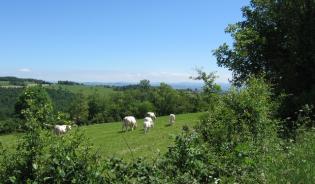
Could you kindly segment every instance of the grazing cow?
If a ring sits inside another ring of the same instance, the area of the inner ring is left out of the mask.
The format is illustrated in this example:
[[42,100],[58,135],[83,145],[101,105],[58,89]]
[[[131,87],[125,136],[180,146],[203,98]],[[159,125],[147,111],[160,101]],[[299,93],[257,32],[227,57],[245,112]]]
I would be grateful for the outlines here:
[[123,130],[128,131],[128,126],[133,132],[133,129],[137,127],[137,123],[135,117],[131,116],[126,116],[123,120],[122,132]]
[[169,119],[169,124],[172,125],[175,123],[176,116],[174,114],[170,114]]
[[144,118],[144,132],[146,135],[147,131],[149,131],[150,128],[154,126],[154,124],[152,118],[148,117]]
[[69,125],[55,125],[54,128],[54,132],[58,135],[64,134],[70,130],[71,130],[71,126]]
[[150,117],[154,122],[156,120],[156,116],[154,112],[147,112],[147,117]]

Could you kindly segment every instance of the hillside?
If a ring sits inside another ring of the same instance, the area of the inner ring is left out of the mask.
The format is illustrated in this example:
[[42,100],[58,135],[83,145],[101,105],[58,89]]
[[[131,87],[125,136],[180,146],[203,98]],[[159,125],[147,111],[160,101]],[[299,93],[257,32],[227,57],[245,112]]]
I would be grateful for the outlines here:
[[[51,84],[44,86],[47,90],[56,110],[65,112],[69,109],[69,105],[74,99],[76,94],[81,93],[85,94],[87,96],[97,93],[102,99],[107,97],[115,91],[111,88],[107,88],[99,86],[74,85],[69,85]],[[14,113],[14,106],[26,85],[23,86],[13,85],[8,81],[0,81],[0,120],[4,119],[11,118]],[[2,79],[6,79],[3,76]]]
[[26,86],[40,84],[45,85],[50,84],[52,83],[42,80],[27,78],[20,78],[9,76],[5,76],[7,77],[0,77],[0,86],[6,86],[4,87],[15,86]]
[[93,94],[96,93],[102,96],[106,96],[114,92],[112,88],[109,88],[100,86],[96,86],[80,85],[65,85],[57,84],[53,84],[49,86],[46,88],[51,89],[61,89],[74,93],[83,93],[88,96]]
[[[149,159],[154,158],[159,152],[164,154],[167,150],[167,147],[172,144],[176,136],[181,133],[181,130],[184,125],[191,127],[197,123],[199,118],[203,113],[191,113],[187,114],[177,115],[175,125],[171,126],[167,126],[168,120],[168,116],[158,117],[154,128],[150,130],[150,132],[145,135],[143,131],[143,120],[138,120],[138,127],[135,131],[131,132],[121,133],[121,123],[117,122],[103,124],[99,124],[79,127],[79,130],[82,130],[89,139],[90,141],[103,157],[118,156],[129,160],[133,157],[145,157]],[[22,134],[11,134],[7,135],[0,136],[0,141],[5,147],[9,147],[15,146],[18,138]],[[132,155],[127,145],[128,144],[132,151]]]

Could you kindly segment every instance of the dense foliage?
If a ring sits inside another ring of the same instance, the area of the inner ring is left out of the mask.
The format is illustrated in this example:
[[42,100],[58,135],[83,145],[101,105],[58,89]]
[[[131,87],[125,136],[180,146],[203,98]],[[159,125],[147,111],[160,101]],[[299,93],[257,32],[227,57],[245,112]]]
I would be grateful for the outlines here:
[[64,81],[59,81],[56,83],[63,85],[82,85],[82,84],[77,82],[71,81],[66,81],[68,80]]
[[62,137],[52,135],[51,131],[44,130],[39,126],[38,118],[32,117],[33,113],[29,113],[27,119],[27,130],[28,130],[19,143],[15,151],[8,151],[4,149],[1,149],[0,164],[0,179],[1,183],[98,183],[102,183],[103,178],[98,170],[102,168],[99,162],[99,157],[91,151],[91,147],[82,133],[75,131]]
[[[15,113],[15,106],[19,99],[19,96],[21,96],[24,89],[22,88],[0,88],[0,120],[3,120],[8,119],[13,117]],[[53,89],[47,88],[46,90],[51,100],[55,110],[58,111],[66,112],[69,108],[69,104],[74,100],[75,96],[75,94],[61,88]]]
[[[226,43],[219,47],[214,53],[217,59],[218,65],[230,69],[233,73],[233,82],[236,84],[243,84],[251,75],[264,75],[266,79],[274,85],[276,94],[285,93],[288,95],[283,102],[282,106],[279,110],[281,117],[292,117],[296,120],[294,113],[305,104],[315,104],[315,21],[315,0],[297,0],[293,1],[277,0],[251,0],[250,6],[245,6],[242,10],[245,20],[229,26],[225,32],[230,33],[235,43],[230,48]],[[287,123],[287,128],[292,129],[294,120]]]
[[22,86],[27,86],[29,84],[52,84],[46,81],[34,79],[26,79],[14,77],[0,77],[0,81],[4,81],[7,82],[7,85]]
[[21,122],[15,117],[14,112],[15,105],[18,99],[18,96],[22,93],[22,89],[18,88],[0,88],[0,134],[14,131],[21,130]]
[[[121,121],[124,116],[132,115],[138,118],[143,118],[147,112],[151,111],[156,112],[157,116],[167,115],[171,113],[185,113],[205,111],[210,102],[206,91],[202,92],[189,90],[176,90],[163,82],[157,87],[152,87],[149,80],[142,80],[139,84],[122,88],[117,88],[111,93],[103,94],[95,89],[91,89],[83,85],[77,86],[83,89],[95,90],[89,91],[78,90],[78,92],[74,93],[58,85],[54,88],[48,87],[31,87],[27,88],[26,93],[20,88],[0,88],[1,95],[0,98],[0,133],[10,132],[16,130],[20,127],[20,121],[13,117],[17,116],[24,120],[21,110],[27,106],[26,99],[30,98],[28,90],[37,90],[42,91],[38,94],[38,99],[43,103],[48,100],[53,107],[55,115],[58,112],[63,112],[65,117],[79,125],[85,124],[104,123],[108,122]],[[42,109],[42,106],[38,106],[37,109]],[[51,122],[54,124],[57,122]]]
[[14,107],[19,97],[23,90],[24,89],[18,88],[0,88],[0,120],[3,120],[12,117],[12,116],[14,113]]
[[[138,118],[143,118],[147,112],[151,111],[156,112],[157,116],[167,115],[171,113],[180,114],[178,113],[199,112],[207,109],[206,94],[197,91],[185,90],[176,90],[167,84],[162,83],[157,87],[152,87],[148,80],[143,80],[137,85],[130,86],[125,88],[116,89],[115,93],[111,94],[108,98],[104,98],[96,93],[88,97],[87,101],[88,105],[88,117],[89,121],[85,121],[86,123],[103,122],[120,121],[125,116],[132,115]],[[79,102],[84,106],[87,105],[82,102]],[[84,100],[83,96],[80,101]]]
[[23,120],[27,119],[26,115],[28,115],[25,113],[31,113],[31,116],[37,118],[36,121],[43,123],[47,123],[51,121],[50,118],[52,116],[53,110],[51,99],[49,98],[48,94],[45,89],[39,86],[35,86],[37,87],[27,87],[20,96],[16,104],[15,105],[15,112],[18,117]]

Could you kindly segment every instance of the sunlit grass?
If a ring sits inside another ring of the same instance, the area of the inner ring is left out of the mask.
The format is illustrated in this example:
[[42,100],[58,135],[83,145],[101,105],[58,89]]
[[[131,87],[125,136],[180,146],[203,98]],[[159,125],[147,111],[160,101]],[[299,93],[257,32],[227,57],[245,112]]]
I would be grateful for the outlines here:
[[[162,154],[167,151],[168,146],[172,145],[176,136],[181,133],[183,126],[193,127],[197,123],[199,118],[202,113],[193,113],[189,114],[176,115],[176,123],[172,126],[168,126],[168,116],[158,117],[155,123],[155,127],[146,134],[144,134],[143,127],[143,119],[136,120],[138,125],[137,130],[126,132],[121,132],[122,126],[121,122],[106,123],[80,127],[79,129],[82,130],[93,146],[103,157],[117,156],[129,160],[133,158],[144,157],[150,159],[156,157],[159,153]],[[12,149],[17,144],[18,136],[17,134],[6,135],[0,136],[0,141],[6,148]]]

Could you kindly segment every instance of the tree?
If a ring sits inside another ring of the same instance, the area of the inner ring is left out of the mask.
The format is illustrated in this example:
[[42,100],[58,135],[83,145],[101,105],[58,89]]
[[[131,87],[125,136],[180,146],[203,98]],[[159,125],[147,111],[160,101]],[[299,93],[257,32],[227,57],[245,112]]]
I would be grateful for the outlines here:
[[88,110],[89,114],[88,115],[88,119],[91,120],[96,116],[96,114],[100,113],[100,112],[105,109],[102,107],[102,103],[101,103],[102,101],[100,95],[99,95],[95,92],[92,96],[91,94],[88,104]]
[[135,114],[136,117],[141,117],[141,118],[145,116],[147,112],[153,112],[155,111],[155,107],[154,106],[151,102],[147,101],[138,101],[138,102],[134,104],[135,108],[136,108],[135,111],[136,111]]
[[78,93],[75,100],[74,101],[71,105],[70,108],[70,115],[73,120],[75,120],[76,123],[80,125],[81,124],[83,124],[87,122],[89,113],[89,109],[88,102],[86,96],[82,93]]
[[154,100],[156,108],[157,113],[160,115],[166,115],[172,113],[177,113],[178,111],[178,109],[177,108],[179,103],[182,103],[179,100],[179,96],[176,91],[177,90],[172,89],[172,87],[165,83],[161,83],[156,92],[154,96]]
[[190,77],[190,79],[197,80],[202,80],[204,82],[203,91],[208,94],[210,94],[217,93],[221,91],[221,87],[214,82],[217,77],[214,72],[208,74],[200,69],[196,69],[197,75],[198,73],[197,77]]
[[233,82],[238,85],[242,84],[253,75],[263,75],[267,80],[273,84],[277,94],[284,92],[292,95],[285,100],[284,106],[288,107],[283,114],[285,116],[292,115],[294,111],[304,103],[315,102],[315,17],[315,0],[297,0],[293,1],[277,0],[251,0],[250,5],[242,8],[243,15],[245,20],[227,27],[226,32],[230,34],[234,40],[232,48],[225,44],[221,45],[218,49],[213,52],[216,57],[218,65],[225,67],[233,72]]
[[146,90],[150,88],[151,87],[150,82],[149,80],[143,79],[145,80],[141,80],[139,83],[140,90],[141,89],[145,89]]
[[221,88],[217,83],[216,85],[215,80],[217,77],[214,72],[212,72],[208,74],[200,69],[196,69],[198,75],[195,77],[190,77],[191,79],[196,80],[201,80],[204,82],[203,91],[203,95],[204,101],[209,105],[207,106],[211,109],[215,105],[218,97],[218,93],[221,92]]
[[48,123],[52,120],[53,116],[53,109],[51,100],[48,95],[48,94],[44,88],[40,86],[36,86],[34,87],[27,87],[21,95],[15,106],[15,112],[18,116],[20,118],[24,120],[26,120],[30,117],[34,117],[36,122],[41,123],[41,124]]

